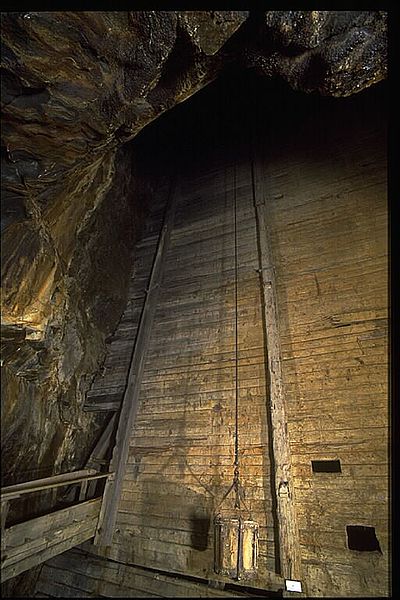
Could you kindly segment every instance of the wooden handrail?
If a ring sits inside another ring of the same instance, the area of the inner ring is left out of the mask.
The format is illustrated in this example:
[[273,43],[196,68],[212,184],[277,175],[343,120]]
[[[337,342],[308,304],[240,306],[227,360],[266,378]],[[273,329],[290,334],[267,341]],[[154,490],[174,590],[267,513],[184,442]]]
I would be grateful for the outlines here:
[[99,473],[93,469],[84,469],[75,472],[71,472],[31,481],[1,488],[0,491],[0,499],[2,503],[19,497],[25,494],[31,493],[47,489],[79,483],[85,481],[91,481],[103,478],[108,478],[114,474],[110,472],[104,473]]

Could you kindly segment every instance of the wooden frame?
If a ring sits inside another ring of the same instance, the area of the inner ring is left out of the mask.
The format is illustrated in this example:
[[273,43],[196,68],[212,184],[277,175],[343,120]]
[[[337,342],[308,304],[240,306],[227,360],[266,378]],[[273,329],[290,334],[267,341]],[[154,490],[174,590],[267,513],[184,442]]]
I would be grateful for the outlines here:
[[[3,582],[21,573],[26,570],[38,565],[52,557],[69,549],[93,537],[97,528],[101,505],[101,497],[85,501],[89,482],[112,477],[112,473],[100,473],[90,468],[73,472],[65,473],[1,488],[1,577]],[[13,525],[6,529],[6,522],[10,501],[19,498],[24,495],[63,486],[68,486],[80,483],[79,503],[63,509]]]
[[96,498],[72,506],[25,522],[14,525],[5,530],[2,536],[2,555],[1,578],[2,582],[42,563],[50,558],[84,542],[93,537],[95,533],[101,504],[101,498]]

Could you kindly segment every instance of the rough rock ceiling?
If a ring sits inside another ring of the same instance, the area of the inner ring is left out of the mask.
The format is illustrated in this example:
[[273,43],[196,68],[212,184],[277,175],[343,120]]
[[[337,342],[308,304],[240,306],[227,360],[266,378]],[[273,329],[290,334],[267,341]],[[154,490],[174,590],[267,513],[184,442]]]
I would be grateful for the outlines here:
[[60,175],[79,161],[120,143],[135,134],[149,122],[211,81],[226,64],[234,62],[257,69],[266,76],[280,75],[294,88],[308,92],[314,91],[333,96],[345,96],[359,91],[384,78],[386,74],[386,13],[378,11],[274,11],[253,14],[243,11],[205,12],[146,11],[116,12],[72,12],[2,13],[3,50],[2,54],[4,119],[3,132],[6,157],[13,162],[13,170],[32,182],[40,178]]

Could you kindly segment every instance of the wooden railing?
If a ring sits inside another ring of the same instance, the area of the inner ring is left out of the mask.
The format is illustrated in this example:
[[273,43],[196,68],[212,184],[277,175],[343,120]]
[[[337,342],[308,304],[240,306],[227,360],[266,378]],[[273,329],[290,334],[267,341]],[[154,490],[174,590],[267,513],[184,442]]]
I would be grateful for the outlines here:
[[[97,528],[101,505],[102,497],[86,500],[88,483],[103,479],[112,479],[113,473],[100,473],[92,469],[84,469],[78,471],[62,474],[5,487],[0,489],[1,509],[1,580],[4,581],[19,574],[24,571],[38,565],[52,557],[86,541],[94,536]],[[79,497],[77,502],[66,508],[49,513],[6,528],[6,523],[10,502],[27,494],[43,491],[58,487],[80,485]]]

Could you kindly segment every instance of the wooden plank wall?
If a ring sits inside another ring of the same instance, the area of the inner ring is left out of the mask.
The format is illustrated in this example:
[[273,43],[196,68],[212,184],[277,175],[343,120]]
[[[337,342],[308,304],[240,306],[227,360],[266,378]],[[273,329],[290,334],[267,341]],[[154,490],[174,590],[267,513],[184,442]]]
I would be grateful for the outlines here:
[[[300,116],[289,134],[278,127],[265,136],[266,213],[271,234],[278,289],[284,384],[288,407],[288,431],[290,438],[304,575],[310,596],[383,596],[389,594],[388,447],[388,295],[386,167],[386,142],[381,116],[372,106],[366,111],[361,100],[358,109],[349,110],[356,97],[340,109],[313,115],[302,122]],[[374,526],[383,553],[348,550],[345,525]],[[342,473],[312,473],[311,460],[341,460]]]
[[[248,165],[237,167],[226,165],[210,170],[208,163],[203,169],[185,173],[181,180],[180,194],[164,279],[146,364],[141,394],[141,404],[131,442],[131,447],[113,544],[108,555],[117,560],[204,577],[213,576],[213,517],[215,508],[232,481],[233,472],[235,388],[234,323],[234,274],[233,193],[236,179],[240,268],[238,301],[239,305],[240,456],[246,499],[260,525],[260,577],[264,583],[269,571],[275,571],[275,557],[266,410],[266,391],[260,294],[257,267],[257,247],[251,183],[247,176]],[[226,508],[232,508],[233,497],[227,499]]]
[[[262,113],[256,122],[265,138],[266,210],[276,270],[284,379],[302,557],[303,583],[309,596],[384,596],[389,594],[388,497],[387,301],[386,172],[383,126],[372,105],[368,114],[357,108],[357,100],[333,101],[324,112],[309,112],[307,119],[292,109],[293,126],[285,126],[285,119],[266,120],[269,130],[262,131]],[[143,593],[167,596],[172,590],[141,580],[140,565],[207,578],[213,576],[212,517],[215,506],[232,479],[234,415],[233,204],[233,187],[236,170],[240,233],[239,325],[240,431],[242,474],[247,499],[261,525],[260,578],[251,584],[273,590],[271,571],[275,570],[275,536],[270,483],[269,435],[267,430],[265,364],[255,225],[251,193],[251,173],[249,157],[224,158],[206,157],[194,167],[182,166],[181,196],[141,394],[141,407],[135,427],[110,558],[119,562],[120,586],[127,568],[131,583],[127,597]],[[348,550],[345,525],[375,526],[382,553]],[[110,582],[114,562],[76,561],[83,576],[77,578],[82,595],[97,595],[91,577]],[[67,566],[71,552],[47,564],[43,571],[48,586],[37,588],[50,595],[65,595],[71,580],[60,581],[64,594],[49,586],[54,574],[79,568]],[[311,460],[341,459],[342,473],[312,473]],[[103,595],[120,596],[122,588],[112,587]],[[132,296],[129,306],[133,312],[138,306]]]

